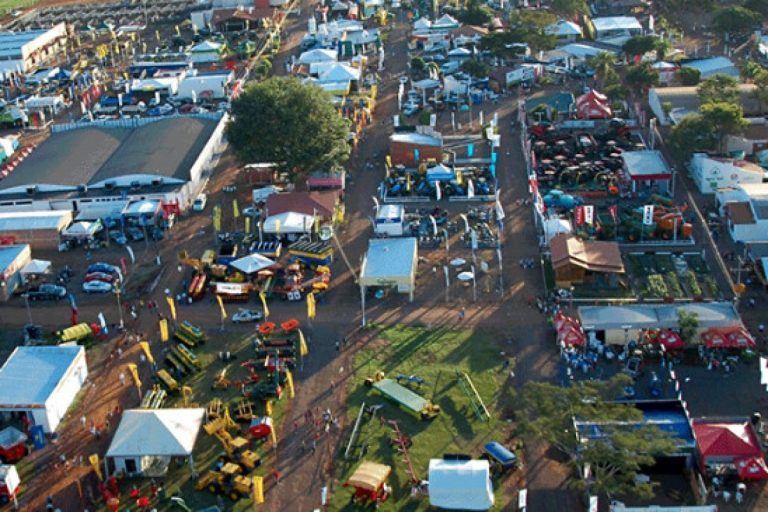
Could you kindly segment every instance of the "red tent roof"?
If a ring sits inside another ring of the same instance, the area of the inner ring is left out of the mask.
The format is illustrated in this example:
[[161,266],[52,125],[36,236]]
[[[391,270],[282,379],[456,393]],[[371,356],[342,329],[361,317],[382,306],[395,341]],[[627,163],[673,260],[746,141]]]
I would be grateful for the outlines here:
[[664,330],[659,333],[654,340],[664,346],[668,350],[672,350],[685,348],[685,342],[677,332],[669,330]]
[[768,479],[768,467],[763,456],[762,455],[755,457],[748,457],[735,461],[736,468],[740,479],[763,480]]
[[558,341],[562,344],[566,346],[582,346],[586,344],[586,337],[581,330],[571,326],[563,329],[558,332]]
[[740,327],[718,328],[711,328],[704,332],[701,337],[707,347],[712,348],[754,348],[756,344],[755,340],[745,328]]
[[740,458],[762,456],[761,449],[750,424],[745,421],[744,423],[706,422],[693,422],[693,429],[702,459],[710,457],[729,457]]

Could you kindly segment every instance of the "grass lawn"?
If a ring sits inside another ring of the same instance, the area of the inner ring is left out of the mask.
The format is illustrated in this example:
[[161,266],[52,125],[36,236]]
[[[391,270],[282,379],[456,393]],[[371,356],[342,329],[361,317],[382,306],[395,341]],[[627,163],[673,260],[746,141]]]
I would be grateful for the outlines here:
[[11,11],[22,8],[30,6],[36,3],[38,0],[0,0],[0,13],[5,14]]
[[[413,442],[410,455],[418,479],[426,480],[430,458],[439,458],[446,453],[461,453],[479,457],[484,443],[495,439],[513,448],[508,441],[507,424],[499,418],[508,396],[501,397],[501,390],[509,388],[508,373],[500,371],[503,360],[492,339],[468,330],[426,329],[398,326],[382,330],[377,340],[355,356],[355,378],[348,399],[348,417],[353,423],[363,402],[369,405],[384,404],[378,415],[399,421],[400,431],[411,437]],[[410,497],[410,480],[402,457],[390,445],[391,429],[374,418],[360,438],[368,440],[368,451],[363,459],[390,465],[393,471],[388,483],[393,489],[393,496],[379,508],[388,511],[418,511],[430,509],[427,496]],[[380,370],[393,379],[396,374],[417,375],[425,380],[426,384],[410,388],[442,407],[440,415],[432,421],[422,421],[414,414],[398,406],[374,389],[364,386],[364,378]],[[332,494],[329,510],[340,511],[362,510],[360,506],[350,505],[353,490],[340,486],[359,464],[357,460],[344,461],[343,452],[338,457],[336,474],[339,484]],[[468,373],[491,414],[491,420],[487,422],[477,418],[468,398],[457,383],[457,371]],[[493,481],[496,492],[496,510],[509,510],[510,491],[504,500],[500,489],[513,486],[509,481]],[[519,478],[520,470],[506,477]]]

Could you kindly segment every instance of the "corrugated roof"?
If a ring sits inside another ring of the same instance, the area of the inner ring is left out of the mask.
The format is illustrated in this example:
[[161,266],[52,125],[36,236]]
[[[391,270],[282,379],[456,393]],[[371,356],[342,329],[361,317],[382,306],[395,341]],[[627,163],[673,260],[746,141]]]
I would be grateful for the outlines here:
[[56,210],[52,211],[10,212],[4,212],[0,213],[0,232],[5,231],[17,231],[42,230],[62,228],[71,221],[72,215],[71,211]]
[[415,238],[394,238],[392,239],[369,239],[369,246],[364,265],[361,272],[361,280],[366,279],[371,280],[382,279],[387,280],[412,276],[413,264],[417,249],[417,242]]
[[27,245],[12,245],[8,246],[0,246],[0,273],[4,272],[29,246]]
[[296,212],[311,216],[316,214],[322,217],[328,218],[333,216],[338,196],[338,192],[334,191],[314,191],[310,192],[293,192],[278,194],[272,194],[267,198],[265,208],[268,216],[272,216],[287,212]]
[[61,345],[57,346],[21,346],[16,348],[0,370],[0,407],[8,409],[15,406],[38,407],[44,407],[45,403],[76,360],[84,350],[83,346],[71,345]]
[[630,151],[622,153],[622,158],[628,173],[632,177],[640,177],[666,175],[671,176],[671,171],[660,151],[656,150],[643,150],[639,151]]

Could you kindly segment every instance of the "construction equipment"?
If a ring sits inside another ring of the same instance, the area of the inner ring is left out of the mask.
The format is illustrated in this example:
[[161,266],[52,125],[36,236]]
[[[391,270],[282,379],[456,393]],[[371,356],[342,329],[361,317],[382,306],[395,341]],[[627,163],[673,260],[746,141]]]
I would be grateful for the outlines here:
[[365,385],[374,388],[395,402],[412,411],[420,415],[422,420],[433,419],[441,412],[440,407],[391,379],[385,378],[385,373],[380,371],[365,380]]
[[208,418],[215,419],[222,417],[223,404],[221,400],[217,398],[215,398],[210,401],[206,411],[206,415]]
[[457,370],[456,372],[457,380],[459,386],[468,398],[473,409],[478,419],[482,421],[490,421],[490,414],[472,380],[466,372],[461,372]]
[[360,464],[360,465],[343,485],[346,487],[353,487],[355,491],[351,499],[353,504],[365,504],[374,503],[377,508],[379,504],[387,500],[391,493],[391,488],[385,483],[391,473],[391,466],[366,461]]
[[224,367],[220,372],[218,372],[211,386],[211,389],[216,390],[223,389],[227,389],[231,385],[231,381],[226,377],[228,369],[228,367]]
[[249,449],[249,441],[238,435],[234,437],[229,433],[229,428],[236,428],[237,424],[232,420],[227,409],[224,414],[218,418],[204,425],[204,429],[208,435],[215,437],[221,444],[229,460],[241,465],[245,468],[251,470],[257,467],[261,464],[261,460],[258,454]]
[[240,475],[241,468],[238,464],[232,463],[227,463],[222,467],[220,471],[210,471],[199,478],[195,485],[196,490],[201,490],[206,489],[213,494],[226,494],[231,500],[236,501],[243,497],[247,497],[251,495],[254,484],[254,479],[249,476]]
[[249,399],[243,398],[235,403],[235,417],[236,421],[251,422],[256,416],[253,412],[253,404]]
[[183,403],[184,408],[185,407],[191,407],[193,404],[189,401],[193,395],[193,391],[191,387],[187,386],[182,386],[181,391]]
[[179,386],[177,381],[164,369],[157,370],[156,376],[159,381],[166,389],[170,393],[177,393],[179,390]]
[[185,320],[179,326],[174,333],[175,338],[188,347],[193,348],[206,342],[206,337],[202,330],[198,327]]
[[173,351],[181,357],[182,362],[188,366],[194,371],[200,370],[203,367],[196,355],[190,349],[183,345],[178,345],[173,348]]
[[143,409],[157,409],[161,408],[167,397],[166,391],[155,384],[143,397],[139,407]]

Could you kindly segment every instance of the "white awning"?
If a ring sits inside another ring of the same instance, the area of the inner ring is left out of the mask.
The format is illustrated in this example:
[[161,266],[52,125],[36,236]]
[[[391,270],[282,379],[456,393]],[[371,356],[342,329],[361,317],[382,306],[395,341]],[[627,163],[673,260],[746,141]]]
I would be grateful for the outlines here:
[[44,260],[33,259],[28,263],[21,269],[21,275],[40,274],[45,274],[51,272],[51,262]]
[[264,233],[278,234],[297,233],[308,233],[312,231],[314,223],[314,216],[294,212],[285,212],[277,215],[270,216],[264,221],[263,230]]
[[230,266],[246,274],[251,274],[272,266],[275,265],[275,261],[256,253],[250,255],[231,262]]

